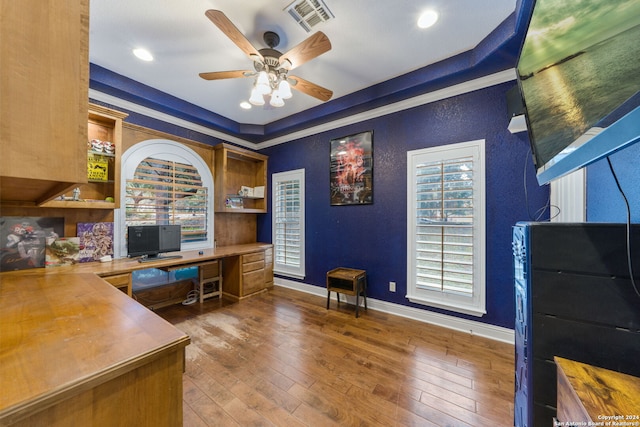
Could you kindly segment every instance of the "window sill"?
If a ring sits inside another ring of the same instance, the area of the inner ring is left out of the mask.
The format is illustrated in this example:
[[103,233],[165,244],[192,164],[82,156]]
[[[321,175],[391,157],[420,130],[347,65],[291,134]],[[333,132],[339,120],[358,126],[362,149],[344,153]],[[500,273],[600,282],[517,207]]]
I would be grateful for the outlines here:
[[406,295],[406,298],[413,303],[438,308],[448,310],[454,312],[481,317],[486,314],[486,309],[483,307],[477,307],[470,304],[465,304],[450,302],[436,301],[421,297]]
[[305,275],[303,273],[302,275],[290,272],[282,271],[275,269],[274,270],[274,275],[280,276],[284,278],[291,278],[303,280],[305,279]]

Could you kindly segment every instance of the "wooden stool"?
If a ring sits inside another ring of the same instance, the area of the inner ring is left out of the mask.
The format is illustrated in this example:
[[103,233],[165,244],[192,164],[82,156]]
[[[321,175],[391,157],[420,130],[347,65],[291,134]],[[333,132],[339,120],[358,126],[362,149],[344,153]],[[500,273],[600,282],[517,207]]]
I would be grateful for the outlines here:
[[326,281],[328,294],[327,299],[327,310],[330,306],[330,295],[331,291],[336,292],[338,303],[340,303],[339,294],[356,295],[356,301],[355,316],[359,318],[359,296],[362,295],[364,299],[365,310],[367,309],[366,294],[367,282],[366,271],[355,269],[340,267],[327,272]]

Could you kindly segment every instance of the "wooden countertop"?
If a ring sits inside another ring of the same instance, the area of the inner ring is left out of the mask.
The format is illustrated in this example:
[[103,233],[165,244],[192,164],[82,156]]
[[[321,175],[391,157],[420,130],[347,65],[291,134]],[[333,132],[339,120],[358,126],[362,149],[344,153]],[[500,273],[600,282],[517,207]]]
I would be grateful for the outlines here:
[[[558,420],[567,423],[582,421],[586,424],[590,421],[607,425],[606,421],[627,422],[619,425],[640,425],[640,378],[594,366],[558,357],[554,357],[558,368]],[[566,402],[574,402],[568,406]]]
[[156,268],[183,268],[200,263],[212,260],[241,255],[272,247],[272,244],[262,243],[251,243],[247,244],[224,246],[213,249],[204,249],[201,256],[197,250],[163,254],[168,255],[180,254],[183,258],[169,259],[140,263],[137,259],[121,258],[105,263],[97,262],[81,263],[67,266],[22,270],[18,272],[10,272],[0,273],[0,284],[6,275],[10,274],[31,275],[48,275],[90,273],[103,277],[113,275],[126,273],[137,270]]
[[271,248],[271,244],[253,243],[204,250],[201,256],[197,250],[180,252],[183,258],[140,263],[135,259],[116,259],[108,263],[93,262],[66,266],[25,270],[0,273],[0,425],[6,425],[29,414],[35,410],[40,410],[123,374],[167,352],[188,345],[190,341],[189,337],[169,323],[99,277],[104,277],[149,268],[181,268],[212,260],[249,253],[262,249]]

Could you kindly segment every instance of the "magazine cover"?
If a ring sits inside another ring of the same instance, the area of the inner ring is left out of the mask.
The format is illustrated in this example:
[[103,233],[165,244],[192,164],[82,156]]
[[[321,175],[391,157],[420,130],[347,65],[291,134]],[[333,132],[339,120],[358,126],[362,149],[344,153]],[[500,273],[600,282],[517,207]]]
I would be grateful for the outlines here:
[[47,237],[46,240],[45,267],[54,267],[74,264],[78,263],[80,247],[80,238],[76,237],[65,237],[59,238],[51,237]]
[[2,216],[0,220],[0,271],[9,271],[45,267],[45,247],[47,238],[55,238],[64,235],[64,218],[50,217],[22,217]]
[[97,261],[102,257],[108,255],[113,255],[113,226],[113,222],[100,222],[96,223],[77,223],[77,237],[79,237],[80,252],[79,257],[79,262],[86,262]]

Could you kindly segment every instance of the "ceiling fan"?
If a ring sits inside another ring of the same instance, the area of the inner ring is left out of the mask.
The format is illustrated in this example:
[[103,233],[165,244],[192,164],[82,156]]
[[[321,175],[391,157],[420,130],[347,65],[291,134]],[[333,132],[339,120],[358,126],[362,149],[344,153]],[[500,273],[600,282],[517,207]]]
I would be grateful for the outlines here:
[[268,48],[256,49],[227,17],[224,13],[218,10],[206,10],[205,15],[232,41],[253,61],[254,70],[241,70],[199,73],[200,77],[206,80],[214,80],[234,78],[257,77],[251,95],[250,102],[255,105],[264,105],[264,95],[270,96],[270,104],[277,107],[284,105],[283,99],[291,98],[291,87],[301,92],[323,101],[328,101],[333,95],[332,91],[296,76],[288,75],[289,71],[330,50],[331,44],[327,36],[321,32],[317,32],[283,54],[275,49],[281,39],[276,33],[269,31],[264,34],[263,38]]

